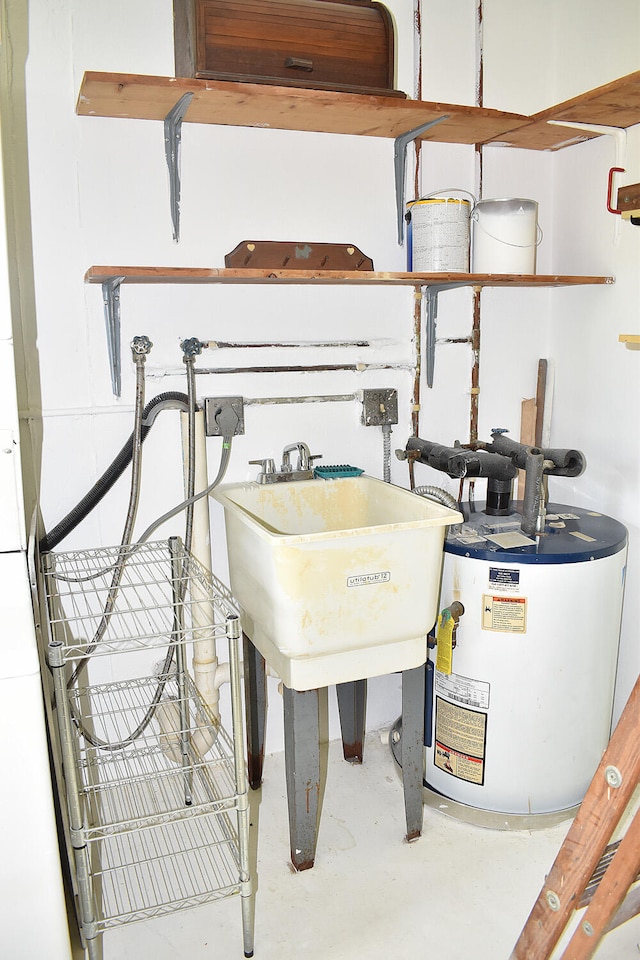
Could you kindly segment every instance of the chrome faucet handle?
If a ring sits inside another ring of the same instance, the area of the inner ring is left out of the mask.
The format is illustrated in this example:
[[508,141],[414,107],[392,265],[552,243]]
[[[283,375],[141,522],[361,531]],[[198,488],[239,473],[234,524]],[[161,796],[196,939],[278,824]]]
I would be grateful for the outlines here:
[[247,461],[251,465],[258,465],[262,468],[257,478],[257,482],[261,483],[268,482],[268,478],[275,473],[275,461],[271,458],[264,459],[260,459]]

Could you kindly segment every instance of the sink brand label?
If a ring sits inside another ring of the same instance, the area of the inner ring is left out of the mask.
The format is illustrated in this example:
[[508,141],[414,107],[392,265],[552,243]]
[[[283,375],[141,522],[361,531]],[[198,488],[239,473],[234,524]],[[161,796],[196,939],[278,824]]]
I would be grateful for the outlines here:
[[383,583],[390,581],[391,575],[389,571],[383,571],[375,573],[352,576],[347,578],[347,587],[352,587]]

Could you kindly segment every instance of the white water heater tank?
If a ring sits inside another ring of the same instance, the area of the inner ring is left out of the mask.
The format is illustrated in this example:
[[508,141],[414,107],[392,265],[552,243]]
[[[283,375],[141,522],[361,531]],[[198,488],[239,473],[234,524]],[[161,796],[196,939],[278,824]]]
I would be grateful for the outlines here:
[[465,607],[457,628],[451,675],[435,670],[436,650],[431,650],[427,673],[425,786],[451,800],[483,810],[511,814],[543,814],[571,808],[582,800],[610,737],[627,549],[627,531],[621,523],[588,509],[550,504],[543,534],[535,539],[521,536],[519,513],[497,518],[464,506],[465,524],[450,530],[445,543],[441,609],[458,600]]

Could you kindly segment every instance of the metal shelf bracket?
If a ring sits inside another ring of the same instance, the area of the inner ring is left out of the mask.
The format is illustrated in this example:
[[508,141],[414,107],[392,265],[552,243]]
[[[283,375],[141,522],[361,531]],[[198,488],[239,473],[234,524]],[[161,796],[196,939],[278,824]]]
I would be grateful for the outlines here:
[[426,329],[425,334],[426,340],[425,344],[426,352],[426,381],[428,389],[433,387],[435,365],[436,326],[438,306],[438,296],[440,292],[470,285],[466,282],[453,282],[427,286],[422,288],[426,299]]
[[404,240],[404,204],[406,161],[406,152],[408,144],[415,140],[422,133],[443,121],[449,119],[449,115],[444,115],[433,120],[423,124],[397,137],[394,142],[394,160],[396,204],[398,239],[398,244],[402,247]]
[[120,285],[125,280],[125,276],[117,276],[102,283],[102,291],[111,379],[113,394],[117,397],[121,397],[121,357],[120,316]]
[[182,121],[193,97],[193,92],[186,92],[177,102],[167,115],[164,122],[165,155],[169,173],[171,215],[173,227],[173,239],[177,242],[179,238],[180,225],[179,221],[180,213],[179,209],[180,199],[180,146]]

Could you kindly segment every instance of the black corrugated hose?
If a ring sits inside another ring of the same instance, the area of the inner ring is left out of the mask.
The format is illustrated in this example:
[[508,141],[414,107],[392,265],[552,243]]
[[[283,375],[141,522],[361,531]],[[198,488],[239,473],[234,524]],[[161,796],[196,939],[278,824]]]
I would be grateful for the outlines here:
[[[42,553],[52,550],[79,524],[104,497],[131,462],[132,458],[134,438],[133,432],[120,451],[107,469],[88,492],[68,514],[50,531],[44,535],[39,544],[39,548]],[[187,394],[175,391],[168,391],[153,398],[144,408],[141,438],[141,442],[145,439],[161,409],[167,408],[188,411],[189,406]]]

